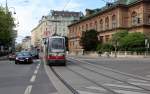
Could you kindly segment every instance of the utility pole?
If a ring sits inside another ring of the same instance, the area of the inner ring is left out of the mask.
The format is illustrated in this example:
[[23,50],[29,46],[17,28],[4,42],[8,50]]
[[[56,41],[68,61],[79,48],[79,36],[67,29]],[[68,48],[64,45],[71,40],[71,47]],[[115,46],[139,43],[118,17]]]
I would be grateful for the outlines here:
[[8,13],[8,5],[7,0],[6,1],[6,7],[5,5],[6,11],[4,12]]

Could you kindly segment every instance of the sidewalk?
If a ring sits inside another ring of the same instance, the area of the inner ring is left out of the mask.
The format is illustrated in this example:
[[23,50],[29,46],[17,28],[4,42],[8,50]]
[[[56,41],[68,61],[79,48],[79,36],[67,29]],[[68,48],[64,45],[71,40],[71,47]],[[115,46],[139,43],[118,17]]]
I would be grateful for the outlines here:
[[4,56],[0,56],[0,61],[3,60],[7,60],[8,59],[8,55]]
[[140,56],[136,55],[126,55],[128,56],[122,55],[117,55],[117,57],[116,57],[113,55],[108,56],[106,55],[100,55],[102,56],[94,55],[70,55],[68,54],[67,56],[79,57],[84,58],[89,58],[98,59],[102,58],[106,58],[110,59],[108,58],[113,59],[150,59],[150,56],[146,56],[146,57],[143,55],[138,55]]

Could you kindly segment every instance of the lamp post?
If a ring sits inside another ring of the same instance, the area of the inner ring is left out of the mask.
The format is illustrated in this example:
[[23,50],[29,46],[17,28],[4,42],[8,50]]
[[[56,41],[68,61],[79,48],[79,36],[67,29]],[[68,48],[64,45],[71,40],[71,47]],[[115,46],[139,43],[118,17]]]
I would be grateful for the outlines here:
[[149,43],[148,39],[145,39],[145,57],[148,55]]

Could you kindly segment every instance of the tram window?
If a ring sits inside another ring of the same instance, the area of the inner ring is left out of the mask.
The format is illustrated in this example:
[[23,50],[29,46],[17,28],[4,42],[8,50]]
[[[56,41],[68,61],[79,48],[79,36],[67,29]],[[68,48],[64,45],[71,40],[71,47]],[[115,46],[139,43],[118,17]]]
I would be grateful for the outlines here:
[[56,39],[52,39],[51,44],[52,49],[64,49],[63,39],[56,38],[58,39],[54,38]]

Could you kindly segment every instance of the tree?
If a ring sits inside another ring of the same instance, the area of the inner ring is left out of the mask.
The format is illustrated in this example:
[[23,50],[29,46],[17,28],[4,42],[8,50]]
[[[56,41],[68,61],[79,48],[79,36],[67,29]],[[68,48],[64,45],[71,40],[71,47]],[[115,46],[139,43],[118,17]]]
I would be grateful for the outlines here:
[[80,43],[83,47],[84,50],[87,51],[95,51],[98,43],[98,37],[97,36],[98,34],[96,30],[88,30],[84,32],[83,33],[83,34],[81,38]]
[[145,35],[143,33],[137,32],[133,32],[135,33],[130,33],[121,39],[120,42],[121,44],[120,45],[127,50],[135,51],[139,51],[144,49],[145,45]]
[[12,40],[13,36],[12,38],[13,27],[15,26],[14,21],[14,19],[12,17],[10,12],[8,12],[6,13],[4,8],[0,7],[0,41],[1,45],[8,46],[12,44]]

